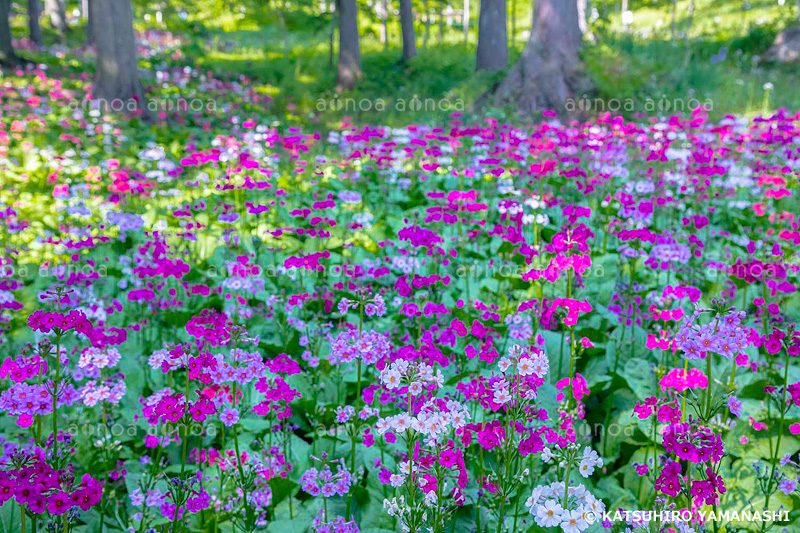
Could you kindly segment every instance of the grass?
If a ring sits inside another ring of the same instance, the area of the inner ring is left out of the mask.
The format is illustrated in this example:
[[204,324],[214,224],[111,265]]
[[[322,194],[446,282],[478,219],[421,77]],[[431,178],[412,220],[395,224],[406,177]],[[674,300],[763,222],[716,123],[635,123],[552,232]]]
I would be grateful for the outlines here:
[[[169,29],[189,40],[183,50],[190,63],[225,76],[248,76],[262,92],[272,95],[275,114],[292,120],[321,124],[345,120],[400,125],[418,122],[442,122],[454,111],[469,113],[472,102],[501,79],[504,73],[474,73],[478,3],[473,1],[471,30],[467,42],[456,19],[439,42],[437,24],[432,25],[428,46],[423,48],[424,25],[417,24],[419,55],[408,63],[402,62],[397,16],[389,24],[390,46],[380,43],[381,22],[362,9],[360,18],[363,76],[356,89],[340,95],[335,91],[336,42],[331,63],[330,33],[331,15],[320,11],[319,3],[285,6],[282,18],[274,6],[287,5],[276,1],[268,8],[249,6],[236,10],[214,0],[198,4],[184,20],[176,13],[164,13]],[[797,20],[797,9],[793,1],[782,7],[772,0],[754,0],[743,10],[741,0],[695,0],[694,14],[689,14],[689,0],[677,1],[675,36],[671,28],[672,2],[661,0],[641,5],[633,1],[634,21],[627,30],[621,26],[618,2],[591,3],[598,10],[591,23],[595,40],[585,42],[583,56],[586,68],[598,85],[595,93],[584,96],[595,111],[613,110],[631,116],[665,109],[663,102],[669,102],[669,109],[704,106],[715,119],[731,113],[750,116],[783,107],[800,110],[800,92],[796,91],[795,66],[767,65],[759,60],[780,30]],[[516,0],[516,39],[510,43],[512,65],[523,49],[530,22],[530,4]],[[16,17],[14,31],[25,34],[24,18]],[[490,111],[493,115],[511,117],[514,109]],[[47,42],[55,40],[42,18]],[[144,12],[138,11],[136,24],[143,24]],[[80,43],[81,33],[78,29],[70,38]]]

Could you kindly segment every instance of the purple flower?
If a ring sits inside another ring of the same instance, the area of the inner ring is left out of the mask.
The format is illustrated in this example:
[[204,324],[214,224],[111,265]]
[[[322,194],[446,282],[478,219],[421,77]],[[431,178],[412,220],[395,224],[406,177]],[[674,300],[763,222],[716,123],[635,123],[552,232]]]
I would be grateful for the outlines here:
[[221,420],[226,427],[229,427],[235,424],[239,421],[239,411],[231,407],[226,407],[220,416]]
[[788,478],[781,481],[778,486],[778,489],[782,491],[785,495],[789,495],[796,490],[797,486],[797,482]]
[[737,418],[741,416],[742,403],[739,399],[734,396],[730,396],[728,399],[727,405],[729,409],[731,414]]

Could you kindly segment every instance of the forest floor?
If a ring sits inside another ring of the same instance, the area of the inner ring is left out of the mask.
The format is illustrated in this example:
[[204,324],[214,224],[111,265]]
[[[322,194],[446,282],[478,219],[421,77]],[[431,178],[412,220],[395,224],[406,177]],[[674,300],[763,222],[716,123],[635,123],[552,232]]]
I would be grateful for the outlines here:
[[[397,125],[439,121],[457,110],[470,115],[473,102],[502,79],[503,73],[476,73],[474,69],[478,25],[474,19],[467,43],[457,24],[446,27],[440,41],[438,25],[431,26],[426,40],[424,24],[417,24],[419,55],[408,63],[400,60],[399,24],[389,24],[389,47],[380,42],[381,23],[361,16],[363,78],[355,89],[345,94],[336,93],[336,48],[331,52],[331,18],[327,14],[299,9],[286,13],[281,21],[274,10],[263,13],[219,11],[215,3],[186,16],[164,16],[171,21],[167,29],[182,40],[182,55],[176,62],[214,71],[217,77],[247,76],[258,89],[271,97],[275,114],[290,120],[320,124],[347,119],[358,122]],[[796,89],[797,66],[766,63],[761,59],[780,30],[797,22],[797,7],[764,0],[743,4],[738,0],[698,0],[690,14],[689,0],[677,2],[673,29],[671,3],[656,3],[635,9],[632,25],[622,28],[618,7],[597,5],[592,38],[587,39],[582,53],[585,65],[597,85],[594,94],[576,95],[575,105],[594,113],[608,111],[629,116],[689,111],[701,105],[715,120],[729,114],[752,116],[781,108],[800,109],[800,93]],[[530,8],[517,5],[509,55],[512,64],[525,47]],[[86,61],[62,62],[45,54],[34,54],[35,60],[49,62],[53,68],[92,69],[91,54]],[[481,114],[501,119],[514,115],[512,109],[481,110]],[[25,19],[20,16],[14,21],[15,35],[24,35]],[[68,47],[79,45],[83,32],[79,29],[72,34]],[[45,28],[47,41],[55,39]]]

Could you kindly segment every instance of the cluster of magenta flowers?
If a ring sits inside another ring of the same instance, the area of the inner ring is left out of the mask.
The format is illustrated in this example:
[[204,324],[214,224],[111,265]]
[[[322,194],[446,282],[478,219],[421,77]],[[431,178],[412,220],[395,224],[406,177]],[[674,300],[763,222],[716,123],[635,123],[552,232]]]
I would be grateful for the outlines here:
[[[307,530],[322,532],[387,531],[418,533],[534,531],[688,533],[797,527],[800,402],[797,260],[800,220],[796,213],[798,115],[783,111],[751,121],[730,117],[713,122],[703,113],[634,122],[608,115],[584,124],[560,122],[549,113],[541,123],[520,126],[489,118],[475,125],[453,115],[446,125],[393,128],[345,124],[327,136],[264,118],[264,94],[246,79],[227,81],[189,67],[164,70],[160,82],[241,98],[219,115],[185,116],[190,138],[153,128],[143,146],[128,122],[85,113],[63,114],[51,149],[8,140],[41,124],[31,91],[57,115],[76,97],[42,68],[36,71],[31,88],[2,87],[20,105],[3,108],[19,122],[0,142],[10,161],[31,161],[26,185],[37,202],[0,188],[0,237],[20,249],[0,259],[0,410],[4,416],[0,485],[4,520],[13,515],[27,531],[208,533]],[[767,525],[703,520],[702,512],[742,508],[789,514],[769,517]],[[614,518],[619,511],[686,511],[680,518]],[[46,257],[46,274],[33,276],[22,270]],[[46,206],[49,232],[42,233],[38,206]],[[83,150],[103,135],[105,151]]]

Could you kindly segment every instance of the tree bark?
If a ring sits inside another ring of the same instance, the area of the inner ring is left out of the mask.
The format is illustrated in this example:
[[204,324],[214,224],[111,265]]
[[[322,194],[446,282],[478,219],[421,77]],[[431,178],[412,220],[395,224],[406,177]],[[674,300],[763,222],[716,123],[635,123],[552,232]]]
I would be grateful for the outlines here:
[[470,22],[470,0],[464,0],[463,3],[462,24],[465,44],[468,42]]
[[476,70],[501,70],[506,68],[508,63],[507,29],[506,18],[506,0],[481,0],[479,18],[478,41],[476,61]]
[[28,0],[28,22],[29,36],[31,40],[35,45],[40,46],[42,45],[42,33],[39,19],[41,11],[40,4],[40,0]]
[[45,14],[50,18],[51,25],[61,39],[65,37],[68,30],[65,5],[63,0],[45,0]]
[[425,25],[423,43],[423,49],[426,50],[428,45],[430,34],[430,25],[431,13],[429,0],[424,0],[425,18]]
[[133,26],[133,14],[130,0],[93,0],[91,4],[95,26],[94,37],[97,47],[97,61],[96,74],[94,82],[93,97],[105,111],[132,111],[136,110],[147,111],[144,99],[144,92],[139,76],[137,52]]
[[338,67],[338,85],[340,89],[351,89],[361,75],[361,60],[357,13],[357,5],[356,0],[339,0],[338,4],[339,10],[339,44]]
[[516,0],[511,0],[511,26],[510,45],[513,50],[515,41],[517,29],[516,28]]
[[578,92],[591,90],[591,81],[581,73],[579,55],[582,38],[579,26],[576,0],[535,0],[534,5],[532,27],[530,37],[519,60],[495,91],[494,96],[496,104],[514,106],[521,115],[530,115],[547,110],[555,111],[563,115],[570,114],[569,99],[573,99]]
[[402,39],[402,52],[403,60],[408,61],[417,55],[417,49],[415,40],[414,23],[414,18],[411,0],[400,0],[400,16]]
[[86,18],[86,44],[93,44],[94,42],[93,30],[94,23],[91,6],[94,0],[82,0],[82,8],[83,14]]
[[[443,6],[446,0],[437,0],[438,33],[438,37],[437,41],[440,45],[443,41],[444,37],[444,19]],[[797,1],[800,2],[800,0]]]
[[17,62],[17,57],[14,50],[9,19],[10,15],[10,0],[0,0],[0,64],[11,64]]
[[389,9],[389,5],[388,0],[382,0],[382,32],[381,36],[384,47],[384,51],[389,51],[389,33],[388,29]]

